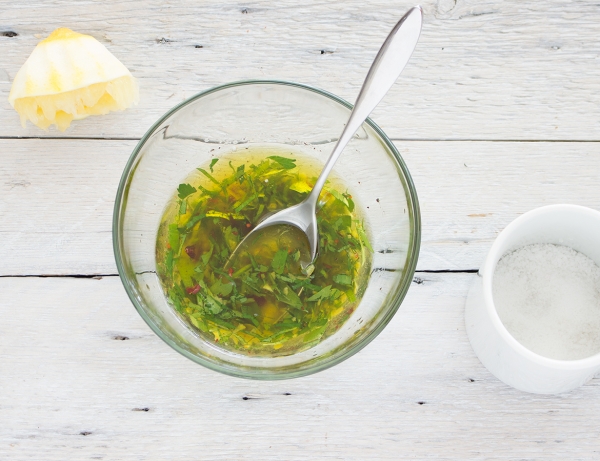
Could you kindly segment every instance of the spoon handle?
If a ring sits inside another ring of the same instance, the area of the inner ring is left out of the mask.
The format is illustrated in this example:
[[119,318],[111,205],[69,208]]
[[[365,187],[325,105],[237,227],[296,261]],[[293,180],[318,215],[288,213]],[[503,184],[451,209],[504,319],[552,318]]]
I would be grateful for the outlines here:
[[329,174],[346,145],[397,79],[407,63],[412,54],[420,36],[423,14],[420,5],[410,9],[396,24],[381,47],[366,77],[348,121],[337,143],[325,165],[307,200],[316,204],[317,200]]

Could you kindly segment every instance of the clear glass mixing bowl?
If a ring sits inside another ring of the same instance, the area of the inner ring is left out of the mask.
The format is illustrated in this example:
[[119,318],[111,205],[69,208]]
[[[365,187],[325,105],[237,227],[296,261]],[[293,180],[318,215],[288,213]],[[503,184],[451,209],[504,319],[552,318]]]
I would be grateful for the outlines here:
[[311,348],[292,355],[276,357],[251,357],[220,348],[203,340],[176,312],[168,303],[156,272],[155,252],[157,231],[165,208],[179,184],[197,167],[206,163],[214,155],[243,155],[246,146],[253,144],[285,147],[325,163],[350,113],[351,104],[325,91],[299,84],[277,81],[243,81],[220,86],[198,94],[172,109],[151,127],[135,148],[125,168],[116,197],[113,224],[113,240],[116,262],[122,282],[137,311],[156,334],[175,350],[199,364],[226,374],[253,379],[281,379],[307,375],[332,366],[355,354],[379,334],[397,311],[411,284],[418,257],[420,242],[420,212],[415,188],[405,163],[393,144],[375,123],[368,119],[346,148],[333,171],[347,186],[355,201],[361,206],[374,250],[372,273],[360,305],[336,333]]

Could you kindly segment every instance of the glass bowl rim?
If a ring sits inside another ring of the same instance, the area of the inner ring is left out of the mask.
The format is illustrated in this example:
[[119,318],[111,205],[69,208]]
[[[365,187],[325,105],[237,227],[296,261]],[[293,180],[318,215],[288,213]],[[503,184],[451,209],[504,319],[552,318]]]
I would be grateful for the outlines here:
[[405,297],[412,282],[419,256],[421,236],[421,222],[419,202],[414,184],[406,164],[393,143],[383,131],[370,117],[364,121],[376,132],[392,155],[404,176],[409,208],[410,240],[407,252],[407,263],[402,271],[407,275],[394,297],[388,304],[389,308],[374,328],[352,347],[330,356],[327,360],[316,362],[296,370],[275,371],[264,373],[255,373],[254,370],[266,370],[246,367],[236,367],[232,364],[226,368],[189,352],[164,335],[162,331],[147,314],[135,294],[135,290],[127,277],[122,256],[121,214],[124,194],[129,185],[132,169],[144,145],[160,125],[179,110],[201,98],[222,90],[240,86],[255,85],[278,85],[294,87],[313,92],[330,99],[351,110],[354,105],[332,93],[309,85],[281,80],[265,79],[251,79],[232,82],[212,87],[196,94],[171,108],[151,126],[137,143],[124,168],[119,184],[114,204],[112,230],[113,250],[120,279],[130,300],[138,313],[155,334],[174,350],[194,362],[212,370],[235,377],[262,380],[280,380],[306,376],[324,370],[342,362],[360,351],[379,335],[396,313]]

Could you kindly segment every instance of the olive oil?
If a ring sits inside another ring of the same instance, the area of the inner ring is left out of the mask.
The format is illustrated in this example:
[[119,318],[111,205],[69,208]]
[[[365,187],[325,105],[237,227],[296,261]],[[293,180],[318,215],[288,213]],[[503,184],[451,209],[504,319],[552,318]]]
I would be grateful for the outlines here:
[[229,158],[215,159],[200,167],[179,186],[165,212],[158,232],[156,248],[158,274],[170,304],[205,340],[246,355],[267,356],[288,355],[313,346],[335,332],[350,316],[358,304],[365,290],[370,269],[372,251],[361,215],[348,191],[336,180],[327,183],[320,197],[317,214],[319,229],[319,254],[311,264],[306,236],[295,227],[278,225],[267,227],[234,253],[239,244],[264,215],[300,203],[308,194],[321,171],[296,153],[255,148]]

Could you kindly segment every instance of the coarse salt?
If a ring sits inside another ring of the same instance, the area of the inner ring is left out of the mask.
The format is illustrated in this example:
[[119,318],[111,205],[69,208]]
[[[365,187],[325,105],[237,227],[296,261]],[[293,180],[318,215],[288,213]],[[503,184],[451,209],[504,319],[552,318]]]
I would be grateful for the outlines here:
[[505,255],[498,263],[493,278],[493,296],[495,307],[502,322],[513,337],[526,348],[545,357],[562,360],[573,360],[585,358],[600,352],[600,267],[585,255],[565,246],[550,244],[533,244],[518,249]]

